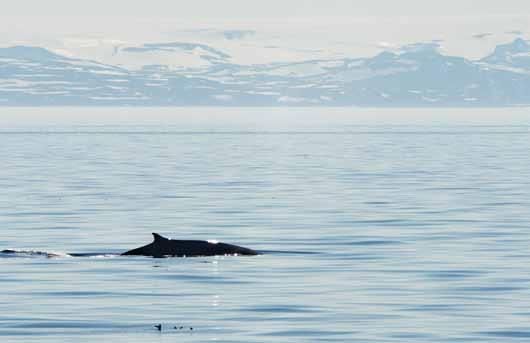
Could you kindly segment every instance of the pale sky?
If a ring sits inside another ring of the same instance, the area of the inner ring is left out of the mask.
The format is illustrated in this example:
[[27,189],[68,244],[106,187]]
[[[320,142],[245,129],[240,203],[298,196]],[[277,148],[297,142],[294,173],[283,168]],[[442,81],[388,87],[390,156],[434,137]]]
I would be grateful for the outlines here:
[[[41,46],[65,55],[114,63],[109,57],[116,45],[133,46],[147,43],[180,41],[206,44],[226,52],[234,57],[233,62],[243,64],[334,57],[369,57],[385,49],[397,48],[412,43],[438,41],[444,53],[479,59],[490,53],[496,46],[519,37],[530,39],[530,0],[312,0],[154,0],[146,1],[124,0],[92,0],[88,1],[56,0],[7,0],[9,4],[3,5],[0,14],[0,46],[25,45]],[[246,40],[228,41],[222,35],[223,30],[248,30],[256,32]]]
[[530,14],[530,0],[446,0],[442,1],[424,0],[271,0],[264,1],[238,0],[158,0],[142,1],[120,0],[98,0],[82,1],[60,0],[9,0],[9,5],[3,4],[1,17],[23,16],[102,16],[141,17],[148,16],[152,17],[198,19],[207,18],[271,18],[294,17],[349,16],[375,16],[386,15],[395,16],[442,15],[446,16],[510,14]]

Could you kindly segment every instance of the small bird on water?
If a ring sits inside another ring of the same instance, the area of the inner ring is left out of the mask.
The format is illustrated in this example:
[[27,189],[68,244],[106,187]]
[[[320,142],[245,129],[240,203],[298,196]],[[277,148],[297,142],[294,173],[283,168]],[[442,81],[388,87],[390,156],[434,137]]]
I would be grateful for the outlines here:
[[[174,326],[174,329],[177,330],[181,330],[185,328],[184,326],[178,326],[180,327]],[[192,331],[193,331],[193,327],[189,327],[189,330]]]

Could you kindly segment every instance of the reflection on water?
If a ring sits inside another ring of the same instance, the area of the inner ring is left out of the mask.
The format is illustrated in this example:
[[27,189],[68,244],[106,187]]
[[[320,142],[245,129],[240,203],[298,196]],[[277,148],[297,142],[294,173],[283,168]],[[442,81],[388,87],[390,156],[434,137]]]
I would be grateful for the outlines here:
[[[526,129],[489,127],[389,132],[380,126],[375,130],[321,133],[160,133],[156,130],[97,132],[12,132],[0,134],[0,226],[0,248],[46,252],[110,254],[125,251],[151,241],[151,231],[181,239],[213,239],[265,251],[264,255],[253,257],[223,257],[155,259],[141,257],[79,256],[0,256],[0,306],[0,340],[4,342],[111,341],[144,342],[160,341],[285,342],[327,341],[332,342],[471,342],[520,341],[530,338],[530,164],[530,137]],[[161,333],[153,326],[162,323]]]

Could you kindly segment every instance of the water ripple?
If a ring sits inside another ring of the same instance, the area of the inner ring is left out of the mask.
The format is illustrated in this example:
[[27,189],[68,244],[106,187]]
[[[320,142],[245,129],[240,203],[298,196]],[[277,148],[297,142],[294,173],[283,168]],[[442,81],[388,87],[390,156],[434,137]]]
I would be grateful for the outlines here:
[[[0,342],[8,342],[121,341],[138,343],[158,341],[221,342],[505,342],[529,340],[530,296],[530,206],[530,181],[529,136],[511,128],[447,128],[353,128],[348,132],[215,132],[196,132],[175,128],[150,127],[69,128],[59,133],[49,132],[1,133],[0,138],[0,187],[0,250],[9,249],[20,253],[0,253],[0,308]],[[174,258],[122,258],[111,254],[149,243],[153,232],[163,232],[177,239],[211,239],[255,248],[264,254],[258,257]],[[75,253],[47,259],[52,251]],[[193,327],[193,332],[174,330],[174,326]]]

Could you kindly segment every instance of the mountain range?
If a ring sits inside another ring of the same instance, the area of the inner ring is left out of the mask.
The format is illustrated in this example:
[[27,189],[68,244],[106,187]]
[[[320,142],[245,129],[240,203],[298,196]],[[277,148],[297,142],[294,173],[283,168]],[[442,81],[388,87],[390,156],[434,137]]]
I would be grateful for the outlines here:
[[[0,106],[355,106],[378,107],[469,107],[530,106],[530,45],[525,39],[518,38],[512,42],[497,46],[491,54],[479,60],[441,54],[439,42],[411,44],[394,51],[386,51],[369,58],[335,58],[247,65],[232,63],[230,54],[209,45],[184,42],[152,43],[135,46],[116,46],[112,54],[115,64],[70,57],[37,46],[16,46],[0,48]],[[120,61],[134,61],[127,64]]]

